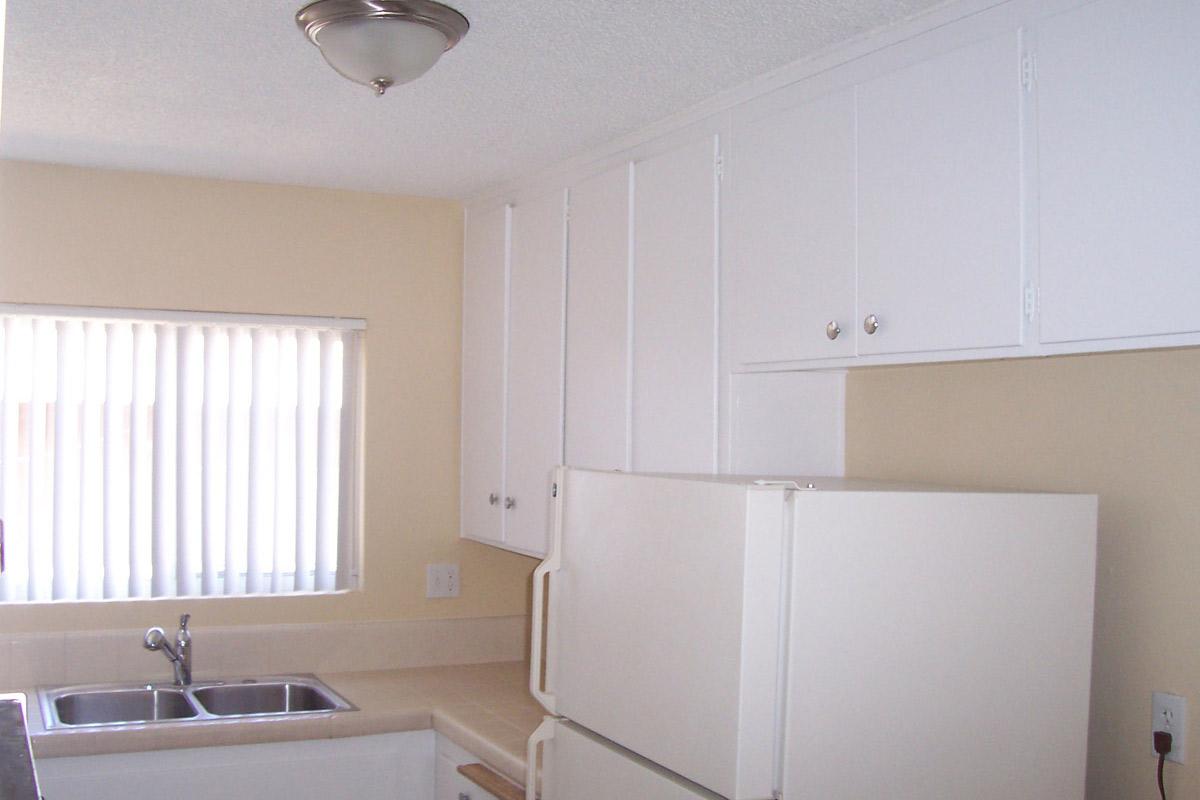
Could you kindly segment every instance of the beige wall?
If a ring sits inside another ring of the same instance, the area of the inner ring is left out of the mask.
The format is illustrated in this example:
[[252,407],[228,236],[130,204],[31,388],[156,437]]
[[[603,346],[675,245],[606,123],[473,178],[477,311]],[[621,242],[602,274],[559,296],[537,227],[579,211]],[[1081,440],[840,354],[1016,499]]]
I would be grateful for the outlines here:
[[1150,693],[1158,689],[1185,695],[1192,705],[1187,766],[1167,765],[1168,797],[1200,796],[1200,553],[1200,350],[1188,349],[850,371],[847,390],[847,474],[982,487],[1077,491],[1100,495],[1100,529],[1087,797],[1120,799],[1157,797],[1150,732]]
[[[450,201],[0,162],[0,302],[15,302],[366,317],[367,321],[364,590],[339,596],[0,606],[0,632],[165,625],[185,607],[198,626],[524,614],[532,560],[457,539],[462,210]],[[462,596],[454,600],[424,600],[424,565],[434,560],[461,563]]]

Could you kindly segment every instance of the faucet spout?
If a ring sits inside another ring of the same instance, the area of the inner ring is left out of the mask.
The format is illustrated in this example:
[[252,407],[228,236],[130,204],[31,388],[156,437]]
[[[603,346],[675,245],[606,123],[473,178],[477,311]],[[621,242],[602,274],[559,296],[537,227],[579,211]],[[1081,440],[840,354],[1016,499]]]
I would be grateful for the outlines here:
[[163,628],[153,627],[147,630],[144,637],[143,646],[150,651],[161,650],[165,657],[173,664],[174,682],[177,686],[189,686],[192,682],[192,650],[191,637],[188,627],[190,615],[185,613],[180,619],[180,627],[176,635],[174,646],[169,642]]

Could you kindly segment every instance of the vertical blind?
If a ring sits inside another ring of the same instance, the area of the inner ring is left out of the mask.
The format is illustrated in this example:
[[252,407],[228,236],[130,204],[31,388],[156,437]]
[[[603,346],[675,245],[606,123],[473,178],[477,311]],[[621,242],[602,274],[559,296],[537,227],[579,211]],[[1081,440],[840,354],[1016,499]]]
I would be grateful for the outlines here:
[[0,574],[0,600],[17,602],[328,591],[352,587],[357,578],[357,404],[362,321],[165,312],[129,312],[0,306],[0,517],[3,521],[5,570]]

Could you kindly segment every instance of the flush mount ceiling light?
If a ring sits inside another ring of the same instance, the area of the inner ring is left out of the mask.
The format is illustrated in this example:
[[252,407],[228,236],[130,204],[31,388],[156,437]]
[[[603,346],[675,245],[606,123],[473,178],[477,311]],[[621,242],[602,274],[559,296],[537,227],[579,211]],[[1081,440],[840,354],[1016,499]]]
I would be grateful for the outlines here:
[[318,48],[329,65],[347,79],[373,88],[377,95],[382,95],[390,87],[414,80],[430,69],[444,52],[455,46],[468,33],[469,21],[453,8],[431,0],[317,0],[300,9],[296,15],[297,24]]

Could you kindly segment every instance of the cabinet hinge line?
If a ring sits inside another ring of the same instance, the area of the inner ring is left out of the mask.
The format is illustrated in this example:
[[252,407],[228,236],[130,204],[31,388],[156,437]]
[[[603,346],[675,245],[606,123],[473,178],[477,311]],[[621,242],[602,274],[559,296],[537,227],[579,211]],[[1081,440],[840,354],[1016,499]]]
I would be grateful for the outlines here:
[[1036,76],[1036,65],[1034,57],[1030,52],[1023,55],[1021,63],[1021,85],[1027,91],[1031,89],[1034,83]]

